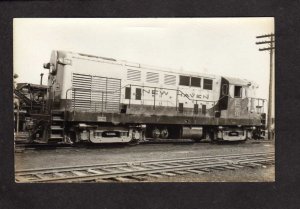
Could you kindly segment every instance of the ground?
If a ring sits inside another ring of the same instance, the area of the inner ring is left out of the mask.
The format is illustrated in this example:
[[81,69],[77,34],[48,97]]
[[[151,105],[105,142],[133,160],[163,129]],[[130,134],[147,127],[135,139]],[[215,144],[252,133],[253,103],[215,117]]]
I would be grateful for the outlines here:
[[[238,143],[212,144],[207,142],[195,143],[188,142],[178,143],[142,144],[135,146],[128,146],[120,145],[114,146],[110,145],[106,146],[94,146],[44,150],[28,150],[15,154],[15,170],[37,168],[44,168],[61,166],[65,166],[108,163],[117,162],[140,161],[158,159],[178,158],[220,155],[274,151],[274,141],[248,141],[245,143]],[[198,181],[199,182],[219,182],[228,181],[235,182],[248,181],[252,182],[263,181],[275,181],[275,175],[274,166],[268,166],[257,168],[245,168],[234,171],[215,171],[199,175],[178,175],[174,177],[152,178],[147,179],[147,181],[174,181],[179,182],[183,181],[192,182]]]

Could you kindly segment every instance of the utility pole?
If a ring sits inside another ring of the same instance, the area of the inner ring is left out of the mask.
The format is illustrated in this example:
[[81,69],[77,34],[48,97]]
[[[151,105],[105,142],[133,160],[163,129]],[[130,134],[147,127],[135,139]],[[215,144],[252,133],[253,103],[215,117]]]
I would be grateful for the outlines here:
[[259,51],[269,51],[270,55],[270,71],[269,86],[269,90],[268,109],[268,118],[267,123],[268,135],[268,139],[273,139],[272,130],[272,126],[271,128],[272,122],[272,116],[273,98],[273,58],[275,47],[275,36],[272,32],[271,34],[263,35],[255,37],[258,39],[262,38],[266,38],[269,40],[258,42],[256,42],[257,45],[268,44],[268,47],[263,48],[259,48]]

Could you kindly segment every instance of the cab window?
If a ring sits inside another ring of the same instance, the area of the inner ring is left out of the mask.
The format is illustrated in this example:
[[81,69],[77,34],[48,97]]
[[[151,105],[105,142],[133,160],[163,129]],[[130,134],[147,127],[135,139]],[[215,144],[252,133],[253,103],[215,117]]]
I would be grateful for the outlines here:
[[213,88],[213,81],[210,79],[204,79],[203,89],[210,90],[214,89]]
[[242,96],[242,86],[235,86],[234,89],[234,97],[237,98],[241,98]]
[[191,77],[191,86],[194,87],[201,87],[201,78],[195,77]]
[[190,77],[188,76],[180,76],[179,81],[179,85],[186,86],[190,86]]
[[131,88],[130,87],[126,87],[125,90],[125,99],[131,99]]

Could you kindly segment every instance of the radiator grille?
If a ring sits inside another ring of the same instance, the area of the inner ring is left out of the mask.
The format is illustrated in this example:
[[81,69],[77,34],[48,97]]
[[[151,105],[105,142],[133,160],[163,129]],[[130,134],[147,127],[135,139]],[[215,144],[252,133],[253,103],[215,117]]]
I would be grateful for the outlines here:
[[137,70],[128,69],[127,72],[127,80],[136,81],[141,81],[141,71]]
[[121,80],[117,79],[104,77],[79,74],[74,73],[72,83],[73,87],[72,96],[72,107],[76,109],[88,110],[92,111],[101,112],[118,112],[119,110],[120,99],[121,91],[120,93],[121,84]]
[[91,97],[91,90],[92,76],[88,75],[78,74],[76,74],[74,72],[72,82],[73,89],[77,89],[72,91],[72,95],[73,107],[77,109],[88,109],[90,105]]

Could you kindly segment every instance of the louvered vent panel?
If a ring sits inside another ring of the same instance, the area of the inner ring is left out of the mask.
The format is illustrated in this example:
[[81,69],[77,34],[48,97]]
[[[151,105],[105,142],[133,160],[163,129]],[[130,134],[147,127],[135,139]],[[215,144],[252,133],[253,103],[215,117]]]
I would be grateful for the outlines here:
[[73,103],[72,106],[76,108],[74,109],[88,109],[90,108],[91,94],[92,76],[89,75],[79,74],[74,73],[73,75],[72,84],[73,88],[72,95],[72,99]]
[[107,101],[106,110],[110,112],[115,112],[119,111],[120,98],[121,92],[120,87],[121,89],[120,82],[122,82],[118,79],[107,79],[107,88],[106,101]]
[[147,82],[152,83],[158,83],[159,81],[159,74],[158,73],[148,72],[147,71],[146,80]]
[[127,72],[127,80],[136,81],[141,81],[141,71],[137,70],[128,69]]
[[164,84],[169,85],[176,85],[176,76],[174,75],[169,75],[165,74],[164,77]]
[[105,107],[106,97],[106,78],[97,76],[93,76],[92,89],[92,98],[91,109],[95,111],[104,111]]
[[72,106],[78,109],[93,111],[98,112],[119,112],[120,95],[121,79],[116,79],[97,76],[92,76],[80,74],[73,74],[73,88],[76,88],[73,92]]

